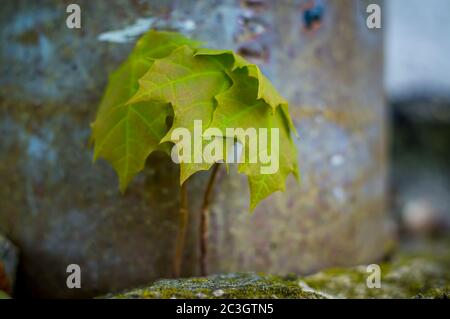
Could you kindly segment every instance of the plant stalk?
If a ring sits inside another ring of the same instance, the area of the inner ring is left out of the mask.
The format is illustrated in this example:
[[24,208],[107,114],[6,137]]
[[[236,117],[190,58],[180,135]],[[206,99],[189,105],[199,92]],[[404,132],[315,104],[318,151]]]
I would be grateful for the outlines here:
[[208,274],[207,264],[208,250],[208,237],[209,233],[208,229],[209,221],[209,216],[210,204],[212,193],[213,188],[220,165],[220,163],[215,163],[213,166],[212,171],[209,178],[206,190],[204,194],[201,210],[200,230],[199,228],[200,235],[200,269],[202,277]]
[[180,197],[179,220],[179,224],[178,231],[176,239],[176,244],[174,262],[174,273],[175,277],[180,277],[184,249],[186,233],[186,230],[188,222],[188,203],[187,184],[187,180],[181,185],[180,192]]

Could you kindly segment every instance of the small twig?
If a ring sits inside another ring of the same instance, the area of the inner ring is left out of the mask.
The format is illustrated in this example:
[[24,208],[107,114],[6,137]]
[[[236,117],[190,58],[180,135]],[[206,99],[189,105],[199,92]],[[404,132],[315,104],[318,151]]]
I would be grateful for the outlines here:
[[212,169],[208,182],[206,190],[204,194],[203,202],[201,210],[201,214],[200,227],[199,231],[200,233],[200,268],[202,276],[206,276],[208,272],[207,267],[208,245],[208,235],[209,213],[211,197],[213,188],[217,173],[220,167],[220,163],[215,163]]
[[181,185],[180,194],[179,222],[178,233],[176,239],[176,244],[174,262],[174,273],[175,277],[180,277],[181,272],[181,268],[183,256],[185,240],[187,224],[188,222],[188,203],[187,184],[187,180]]

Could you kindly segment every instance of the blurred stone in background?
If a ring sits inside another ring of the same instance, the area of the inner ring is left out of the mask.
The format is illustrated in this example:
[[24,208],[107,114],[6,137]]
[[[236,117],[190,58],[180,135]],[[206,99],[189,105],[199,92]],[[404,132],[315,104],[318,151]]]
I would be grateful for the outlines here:
[[391,135],[391,154],[393,162],[391,169],[392,198],[393,206],[403,229],[409,234],[430,235],[448,232],[450,227],[450,61],[449,57],[450,47],[450,2],[445,0],[434,0],[425,2],[418,0],[407,1],[393,0],[385,2],[386,16],[386,51],[385,75],[388,98],[391,105],[392,124]]

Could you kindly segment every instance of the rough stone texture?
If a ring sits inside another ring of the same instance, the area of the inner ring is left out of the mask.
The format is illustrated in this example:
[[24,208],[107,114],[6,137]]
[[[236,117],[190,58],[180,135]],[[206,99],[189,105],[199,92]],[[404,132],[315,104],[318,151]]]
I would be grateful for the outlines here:
[[304,280],[314,291],[318,291],[337,298],[450,298],[450,256],[449,252],[450,242],[448,238],[444,240],[427,242],[417,241],[405,246],[402,252],[394,255],[391,260],[380,264],[381,272],[381,289],[368,289],[366,283],[368,274],[366,265],[352,268],[333,268],[304,278]]
[[0,234],[0,291],[11,293],[13,289],[15,283],[16,273],[18,262],[18,251],[16,247],[6,238]]
[[[131,185],[125,196],[119,195],[116,175],[106,162],[92,163],[92,152],[89,146],[89,124],[93,119],[109,73],[126,57],[133,44],[99,42],[98,35],[107,31],[127,28],[141,18],[148,18],[152,27],[177,30],[207,42],[211,46],[236,50],[257,63],[291,103],[291,111],[301,138],[297,142],[302,181],[298,186],[291,178],[286,194],[276,194],[259,206],[253,215],[248,214],[248,187],[245,179],[232,170],[230,176],[221,175],[212,210],[210,268],[212,272],[251,271],[308,273],[324,266],[356,264],[377,259],[382,255],[386,236],[384,229],[384,108],[382,86],[382,32],[368,30],[365,25],[365,5],[372,1],[320,1],[322,8],[320,20],[312,24],[305,23],[305,10],[310,10],[309,1],[109,1],[77,1],[82,7],[82,30],[65,28],[67,1],[46,0],[38,1],[3,1],[0,18],[0,72],[0,128],[2,136],[0,144],[0,227],[22,250],[22,260],[18,275],[18,294],[23,296],[58,297],[92,296],[136,286],[154,279],[170,276],[177,222],[178,168],[161,155],[152,156],[145,171]],[[182,273],[187,276],[197,273],[197,232],[199,200],[205,185],[206,174],[197,174],[190,183],[192,215]],[[82,289],[66,289],[66,266],[74,262],[82,267]]]
[[335,268],[319,272],[310,276],[300,277],[293,275],[282,277],[258,273],[232,273],[212,276],[205,278],[196,278],[172,280],[161,280],[147,287],[132,290],[119,294],[105,296],[108,298],[129,299],[178,298],[207,299],[226,298],[286,298],[305,299],[330,298],[450,298],[450,255],[448,249],[450,243],[448,239],[441,242],[419,242],[404,248],[402,252],[394,255],[391,261],[381,263],[381,288],[368,288],[366,282],[368,276],[367,265],[347,268]]
[[294,280],[290,281],[277,276],[268,275],[260,273],[227,273],[229,274],[216,275],[205,278],[173,279],[169,280],[161,280],[146,288],[142,288],[128,291],[120,294],[106,296],[105,298],[122,299],[150,299],[159,298],[163,299],[178,298],[196,299],[237,298],[288,298],[311,299],[323,298],[323,295],[314,292],[310,292],[306,290]]

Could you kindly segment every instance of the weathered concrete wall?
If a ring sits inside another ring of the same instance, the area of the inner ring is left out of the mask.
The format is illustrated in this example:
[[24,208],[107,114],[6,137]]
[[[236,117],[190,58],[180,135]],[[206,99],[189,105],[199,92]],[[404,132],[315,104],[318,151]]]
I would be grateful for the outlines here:
[[[378,258],[382,253],[385,240],[384,225],[384,109],[382,85],[382,32],[368,30],[365,25],[365,1],[359,1],[127,1],[5,1],[0,14],[0,85],[0,155],[0,228],[22,250],[18,292],[25,295],[62,297],[89,296],[142,284],[157,278],[170,276],[177,222],[178,168],[161,155],[151,156],[145,172],[134,181],[124,197],[119,194],[116,175],[106,162],[92,163],[92,151],[88,146],[89,128],[110,72],[125,58],[134,43],[99,42],[99,34],[133,25],[141,17],[150,26],[165,29],[175,29],[207,42],[212,46],[236,50],[259,63],[264,71],[291,103],[291,111],[301,137],[297,142],[302,179],[300,186],[290,179],[287,194],[276,194],[262,204],[252,216],[248,212],[248,191],[245,178],[234,173],[220,176],[211,218],[211,271],[309,272],[321,267],[354,264]],[[196,274],[197,212],[206,174],[198,174],[190,184],[192,215],[185,257],[184,275]],[[82,9],[82,30],[65,28],[66,4],[78,2]],[[82,289],[66,289],[66,266],[73,262],[82,267]],[[305,11],[316,15],[318,19],[305,21]]]

